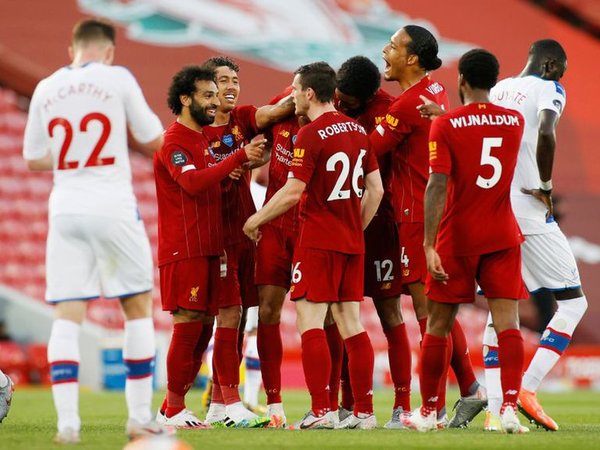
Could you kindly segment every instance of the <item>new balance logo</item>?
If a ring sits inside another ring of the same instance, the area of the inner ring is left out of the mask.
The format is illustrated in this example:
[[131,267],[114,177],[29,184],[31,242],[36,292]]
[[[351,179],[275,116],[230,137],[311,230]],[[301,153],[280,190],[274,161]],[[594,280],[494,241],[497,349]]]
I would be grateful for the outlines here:
[[433,396],[435,397],[431,397],[426,401],[429,402],[437,402],[438,400],[438,396]]
[[519,392],[516,390],[507,390],[505,393],[505,395],[515,395]]

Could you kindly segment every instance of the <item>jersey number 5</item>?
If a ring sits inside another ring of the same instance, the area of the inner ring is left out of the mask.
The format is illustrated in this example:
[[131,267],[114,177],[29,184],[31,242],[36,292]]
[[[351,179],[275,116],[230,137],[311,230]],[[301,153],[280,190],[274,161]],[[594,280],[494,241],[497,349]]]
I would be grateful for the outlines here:
[[492,166],[493,172],[491,178],[485,178],[479,175],[476,182],[476,185],[484,189],[490,189],[498,183],[501,177],[502,171],[502,165],[499,159],[491,155],[492,148],[497,148],[501,147],[503,138],[498,137],[487,137],[483,139],[481,158],[480,162],[481,166],[487,165]]
[[[91,121],[98,121],[102,126],[102,132],[92,152],[84,165],[86,167],[112,165],[115,161],[115,157],[100,158],[99,155],[109,137],[111,130],[111,124],[109,118],[103,114],[96,112],[85,115],[81,120],[79,126],[79,131],[86,132],[88,125]],[[60,126],[64,128],[65,132],[65,136],[60,151],[58,165],[58,170],[62,170],[75,169],[79,167],[79,161],[66,161],[66,156],[69,150],[73,137],[73,128],[71,124],[67,119],[58,117],[53,119],[49,122],[48,129],[49,135],[53,138],[55,127]]]
[[[328,201],[342,200],[350,198],[350,189],[342,189],[349,175],[351,162],[347,154],[343,152],[337,152],[329,157],[326,163],[326,169],[329,173],[335,171],[337,164],[341,163],[341,170],[338,178],[327,200]],[[358,197],[362,197],[363,191],[359,186],[359,180],[363,175],[362,160],[367,151],[361,148],[352,174],[352,188]]]

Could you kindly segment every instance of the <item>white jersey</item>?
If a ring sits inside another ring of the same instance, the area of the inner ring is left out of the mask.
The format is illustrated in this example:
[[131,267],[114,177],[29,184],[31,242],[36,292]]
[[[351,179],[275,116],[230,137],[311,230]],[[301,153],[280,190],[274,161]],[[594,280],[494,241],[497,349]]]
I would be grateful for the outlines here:
[[124,219],[135,219],[137,215],[137,203],[133,192],[127,142],[127,125],[138,142],[148,143],[159,136],[163,129],[159,119],[148,106],[140,88],[132,74],[126,68],[93,62],[77,68],[63,67],[38,84],[32,98],[25,132],[23,154],[26,160],[40,159],[51,151],[54,168],[54,183],[49,203],[49,216],[64,215],[92,215]]
[[541,202],[530,195],[521,193],[521,188],[536,189],[540,188],[540,177],[536,159],[538,136],[539,115],[542,110],[550,110],[555,112],[560,116],[566,104],[566,96],[564,88],[560,83],[533,76],[527,76],[503,79],[491,89],[491,101],[495,104],[518,111],[524,116],[525,126],[514,176],[511,187],[511,199],[513,210],[523,233],[527,235],[548,233],[556,229],[555,223],[547,224],[546,219],[547,208]]

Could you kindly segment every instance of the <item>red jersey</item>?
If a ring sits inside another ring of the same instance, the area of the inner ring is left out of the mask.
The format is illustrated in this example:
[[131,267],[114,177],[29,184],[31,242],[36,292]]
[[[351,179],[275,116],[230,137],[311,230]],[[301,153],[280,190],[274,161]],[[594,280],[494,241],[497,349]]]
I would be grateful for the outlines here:
[[186,166],[192,165],[201,170],[214,165],[216,161],[209,149],[209,143],[205,136],[175,121],[165,132],[163,147],[155,153],[153,159],[158,207],[158,260],[159,266],[178,260],[200,256],[212,256],[222,254],[223,244],[221,217],[221,193],[218,183],[194,196],[189,195],[176,181]]
[[488,103],[474,103],[457,109],[434,120],[432,125],[429,146],[429,157],[432,173],[442,173],[449,176],[448,189],[445,212],[439,227],[436,248],[440,254],[460,256],[472,256],[485,254],[520,245],[524,240],[512,210],[510,199],[510,188],[524,127],[524,119],[519,112]]
[[[274,194],[286,184],[293,157],[293,150],[297,135],[300,128],[297,117],[294,116],[284,121],[276,124],[269,129],[265,134],[267,138],[272,144],[271,157],[269,167],[269,178],[265,200],[265,205]],[[298,224],[298,217],[299,205],[296,205],[284,214],[272,220],[270,224],[293,233],[296,232]]]
[[[367,104],[366,108],[355,120],[364,127],[368,134],[372,133],[376,126],[383,122],[392,102],[395,98],[382,89],[379,89],[372,100]],[[393,199],[393,188],[392,183],[393,179],[392,166],[393,157],[392,153],[386,153],[378,158],[380,173],[385,191],[376,215],[387,220],[394,220]]]
[[[239,180],[233,180],[227,177],[221,182],[222,198],[223,232],[225,242],[229,245],[245,241],[247,237],[243,234],[243,226],[248,217],[256,212],[250,189],[250,172],[246,171]],[[257,108],[251,105],[235,107],[231,112],[230,119],[226,125],[216,126],[207,126],[202,129],[209,141],[210,146],[218,163],[237,151],[258,134],[255,117]]]
[[302,224],[298,243],[298,247],[328,250],[349,254],[364,254],[364,242],[361,215],[361,199],[364,186],[364,175],[378,169],[376,157],[369,149],[368,135],[361,125],[341,113],[334,111],[325,113],[312,122],[300,129],[294,148],[294,156],[289,176],[304,181],[307,185],[301,203]]
[[422,118],[416,107],[424,102],[418,97],[422,95],[447,109],[449,105],[446,90],[442,85],[426,76],[420,81],[403,92],[391,105],[386,117],[370,136],[372,148],[379,155],[389,151],[393,151],[393,192],[395,217],[397,222],[424,222],[423,207],[424,194],[429,175],[428,155],[427,146],[431,124],[431,120]]

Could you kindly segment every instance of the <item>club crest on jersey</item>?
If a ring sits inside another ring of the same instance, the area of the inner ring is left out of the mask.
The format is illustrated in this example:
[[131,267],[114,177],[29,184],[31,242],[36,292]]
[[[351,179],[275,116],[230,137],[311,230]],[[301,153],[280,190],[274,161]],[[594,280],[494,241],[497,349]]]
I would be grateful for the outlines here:
[[237,125],[232,128],[231,132],[235,139],[236,140],[240,141],[244,140],[244,136],[243,135],[239,129],[239,128]]
[[186,155],[181,151],[174,151],[171,155],[171,161],[174,165],[179,166],[184,166],[188,161],[188,159]]
[[198,298],[199,286],[195,286],[190,289],[190,294],[189,301],[192,302],[197,302],[198,300]]
[[232,147],[234,144],[234,139],[232,134],[226,134],[228,135],[224,135],[222,139],[222,142],[229,147]]

